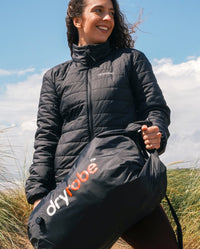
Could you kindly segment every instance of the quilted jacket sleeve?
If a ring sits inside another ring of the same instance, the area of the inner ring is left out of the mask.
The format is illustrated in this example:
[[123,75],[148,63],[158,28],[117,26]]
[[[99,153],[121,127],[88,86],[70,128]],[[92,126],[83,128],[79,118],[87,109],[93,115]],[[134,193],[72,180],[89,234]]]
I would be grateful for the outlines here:
[[149,119],[154,125],[158,126],[162,134],[161,146],[158,151],[160,154],[164,152],[166,145],[167,140],[169,136],[169,132],[168,127],[170,123],[170,110],[166,103],[161,90],[158,84],[154,74],[150,63],[144,54],[140,51],[134,50],[133,55],[133,60],[132,83],[132,87],[135,100],[135,104],[137,109],[138,119],[141,120]]
[[36,200],[41,198],[46,195],[49,191],[55,187],[54,174],[54,156],[58,141],[60,137],[62,121],[59,112],[59,101],[56,92],[54,83],[52,79],[52,71],[50,70],[43,76],[43,82],[41,90],[37,121],[37,130],[35,136],[35,142],[34,146],[35,150],[33,158],[33,162],[29,170],[30,174],[26,182],[26,186],[25,187],[27,199],[29,203],[33,204]]

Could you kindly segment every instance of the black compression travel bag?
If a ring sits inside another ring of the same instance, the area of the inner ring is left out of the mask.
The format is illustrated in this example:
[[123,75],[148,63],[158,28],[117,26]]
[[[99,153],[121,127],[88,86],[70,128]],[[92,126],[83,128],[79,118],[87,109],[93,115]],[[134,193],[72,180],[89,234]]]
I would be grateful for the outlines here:
[[124,130],[117,130],[107,131],[94,138],[85,148],[80,155],[70,172],[60,184],[44,198],[34,210],[30,216],[28,223],[28,232],[29,238],[34,248],[45,249],[107,249],[111,247],[119,237],[131,226],[153,211],[165,195],[167,184],[166,168],[160,160],[156,151],[152,152],[148,158],[147,157],[140,142],[141,136],[138,132],[141,128],[142,123],[132,123]]

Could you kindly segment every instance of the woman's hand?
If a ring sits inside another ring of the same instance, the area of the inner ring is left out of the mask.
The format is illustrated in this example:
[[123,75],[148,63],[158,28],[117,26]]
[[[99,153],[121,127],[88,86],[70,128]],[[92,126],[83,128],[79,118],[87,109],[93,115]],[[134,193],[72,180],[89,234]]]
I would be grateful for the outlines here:
[[160,148],[161,140],[161,134],[162,136],[161,132],[160,132],[158,127],[156,126],[146,127],[148,126],[144,125],[142,127],[142,136],[147,150],[158,149]]
[[40,199],[36,201],[35,201],[33,205],[33,211],[39,203],[40,203],[41,199]]

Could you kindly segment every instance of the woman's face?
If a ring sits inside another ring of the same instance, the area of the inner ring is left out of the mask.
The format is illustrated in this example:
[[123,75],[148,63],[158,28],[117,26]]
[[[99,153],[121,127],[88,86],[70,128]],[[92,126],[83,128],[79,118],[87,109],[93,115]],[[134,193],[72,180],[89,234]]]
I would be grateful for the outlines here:
[[79,46],[82,46],[102,43],[107,41],[113,30],[114,26],[114,14],[115,14],[112,2],[111,0],[85,0],[86,5],[81,16],[82,17],[75,17],[73,20],[74,24],[78,30],[79,36]]

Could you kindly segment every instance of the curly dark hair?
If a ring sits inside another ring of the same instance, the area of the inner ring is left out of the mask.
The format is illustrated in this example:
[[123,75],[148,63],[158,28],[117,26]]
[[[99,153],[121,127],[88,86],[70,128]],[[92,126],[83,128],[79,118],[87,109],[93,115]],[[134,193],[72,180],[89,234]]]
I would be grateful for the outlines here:
[[[117,0],[111,0],[115,11],[114,22],[115,20],[115,25],[112,33],[110,37],[109,38],[111,46],[117,48],[127,48],[134,47],[135,42],[132,38],[130,34],[135,33],[135,29],[139,23],[139,21],[130,28],[129,29],[129,25],[125,22],[125,17],[121,11],[120,10]],[[77,16],[81,16],[84,8],[86,4],[85,0],[70,0],[68,4],[67,14],[66,18],[67,34],[68,44],[72,54],[72,49],[73,43],[78,44],[79,37],[77,28],[74,26],[73,22],[73,18]]]

